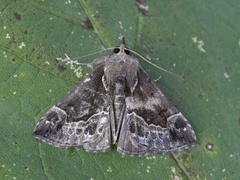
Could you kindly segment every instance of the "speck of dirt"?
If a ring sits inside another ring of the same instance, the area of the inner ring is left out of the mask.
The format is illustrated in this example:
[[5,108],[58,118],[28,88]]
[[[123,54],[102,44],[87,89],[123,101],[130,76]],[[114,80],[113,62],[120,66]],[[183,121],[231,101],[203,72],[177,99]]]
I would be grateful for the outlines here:
[[19,13],[15,12],[14,13],[15,19],[20,20],[21,20],[21,15]]
[[60,72],[62,72],[66,70],[66,67],[58,62],[56,62],[56,66]]
[[97,13],[95,16],[94,14],[94,18],[99,19],[100,17],[99,13],[98,15]]
[[140,12],[145,16],[148,16],[149,14],[149,10],[147,5],[145,5],[144,0],[136,0],[136,4],[139,11]]
[[82,23],[82,24],[86,26],[87,28],[92,29],[93,29],[93,25],[89,18],[86,17],[84,22],[83,20]]

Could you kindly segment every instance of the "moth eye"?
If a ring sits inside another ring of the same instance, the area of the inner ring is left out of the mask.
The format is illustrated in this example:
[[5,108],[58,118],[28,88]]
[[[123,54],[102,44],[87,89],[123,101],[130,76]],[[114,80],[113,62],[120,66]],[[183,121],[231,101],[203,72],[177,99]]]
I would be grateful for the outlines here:
[[128,56],[130,53],[131,52],[127,49],[125,49],[124,51]]
[[114,48],[113,52],[116,54],[120,52],[120,49],[118,48]]

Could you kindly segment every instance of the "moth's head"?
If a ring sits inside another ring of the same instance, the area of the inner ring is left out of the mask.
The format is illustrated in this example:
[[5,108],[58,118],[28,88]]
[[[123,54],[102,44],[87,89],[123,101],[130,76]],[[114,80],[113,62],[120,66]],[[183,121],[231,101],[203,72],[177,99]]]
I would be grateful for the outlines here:
[[131,54],[130,50],[126,47],[125,38],[124,36],[121,41],[119,46],[113,49],[113,53],[115,54],[122,55],[130,55]]

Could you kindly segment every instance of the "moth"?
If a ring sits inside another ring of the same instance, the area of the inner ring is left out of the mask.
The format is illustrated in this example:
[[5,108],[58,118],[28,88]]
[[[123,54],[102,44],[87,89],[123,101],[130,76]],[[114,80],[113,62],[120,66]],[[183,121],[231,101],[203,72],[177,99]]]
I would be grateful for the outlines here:
[[155,83],[143,69],[139,64],[137,59],[132,55],[130,50],[126,46],[124,37],[119,46],[115,48],[113,54],[105,57],[102,63],[94,70],[69,94],[54,106],[44,115],[36,126],[33,133],[33,137],[54,146],[66,148],[83,149],[90,152],[102,152],[109,151],[112,145],[116,144],[118,152],[125,155],[134,156],[142,156],[151,154],[172,153],[187,149],[196,144],[196,136],[191,126],[181,112],[171,103],[167,99]]

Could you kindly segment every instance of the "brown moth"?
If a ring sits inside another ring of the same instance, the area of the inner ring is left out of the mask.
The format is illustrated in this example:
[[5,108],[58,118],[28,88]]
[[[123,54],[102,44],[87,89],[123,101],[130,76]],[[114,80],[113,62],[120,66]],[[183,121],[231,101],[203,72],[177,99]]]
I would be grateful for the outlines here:
[[104,152],[110,150],[112,144],[116,144],[119,152],[125,155],[134,156],[142,156],[157,153],[172,153],[187,149],[196,144],[196,136],[191,126],[186,119],[176,107],[171,104],[149,76],[142,68],[139,64],[137,59],[132,56],[130,52],[126,47],[124,37],[120,46],[114,49],[114,53],[104,58],[103,63],[93,71],[69,94],[54,106],[44,115],[36,126],[33,133],[33,137],[54,146],[59,147],[81,149],[91,152]]

